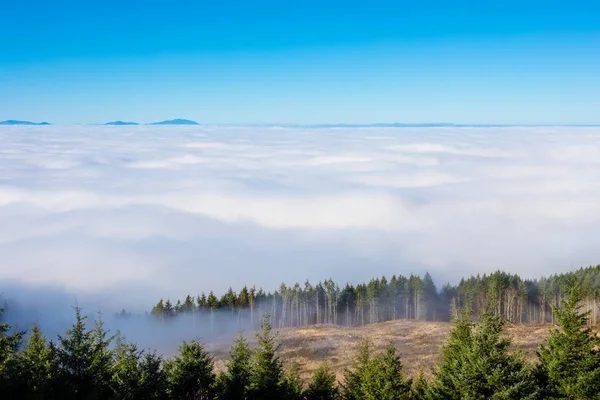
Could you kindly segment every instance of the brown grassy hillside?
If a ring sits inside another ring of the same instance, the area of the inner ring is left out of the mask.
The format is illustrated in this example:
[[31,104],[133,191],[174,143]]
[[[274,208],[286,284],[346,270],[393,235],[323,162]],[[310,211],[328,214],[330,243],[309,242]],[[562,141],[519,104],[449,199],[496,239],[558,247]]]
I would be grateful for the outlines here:
[[[411,376],[422,369],[426,374],[436,361],[443,343],[453,326],[452,323],[415,321],[393,321],[358,327],[349,328],[329,325],[319,325],[301,328],[288,328],[279,330],[280,355],[286,366],[295,363],[299,366],[302,377],[306,379],[326,360],[333,368],[340,378],[344,368],[351,364],[357,342],[364,337],[369,337],[378,349],[382,349],[391,341],[400,351],[406,371]],[[546,338],[551,325],[528,324],[526,325],[507,325],[506,333],[513,337],[513,347],[524,351],[529,358],[534,359],[538,343]],[[217,369],[223,368],[232,337],[209,343],[207,347],[215,357]],[[248,334],[251,344],[255,343],[253,335]]]

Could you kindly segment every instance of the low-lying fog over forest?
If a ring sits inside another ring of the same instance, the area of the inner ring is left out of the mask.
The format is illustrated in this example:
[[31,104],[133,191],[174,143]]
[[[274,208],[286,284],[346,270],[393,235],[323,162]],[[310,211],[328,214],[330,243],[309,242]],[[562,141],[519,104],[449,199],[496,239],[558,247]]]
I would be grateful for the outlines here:
[[[530,279],[598,263],[600,249],[600,127],[366,127],[110,126],[4,126],[0,128],[0,291],[8,306],[4,318],[25,328],[35,320],[50,337],[73,323],[73,304],[91,313],[101,309],[111,329],[127,328],[112,322],[114,314],[124,308],[140,320],[162,298],[176,299],[211,291],[220,296],[231,287],[237,290],[247,285],[274,292],[283,283],[323,281],[330,278],[339,284],[363,282],[378,276],[431,274],[439,290],[447,281],[454,285],[463,277],[503,270]],[[187,328],[198,321],[180,320]],[[143,332],[132,339],[144,343]]]

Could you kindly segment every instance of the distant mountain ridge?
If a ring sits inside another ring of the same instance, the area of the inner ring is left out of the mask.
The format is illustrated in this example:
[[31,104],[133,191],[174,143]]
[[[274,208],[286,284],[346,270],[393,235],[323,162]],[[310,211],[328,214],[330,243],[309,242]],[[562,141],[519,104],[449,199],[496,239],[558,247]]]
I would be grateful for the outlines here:
[[38,123],[30,121],[12,120],[6,120],[4,121],[0,121],[0,125],[51,125],[47,122],[44,122]]
[[120,121],[120,120],[118,121],[113,121],[105,123],[104,125],[125,126],[128,125],[139,125],[139,123],[135,122]]
[[173,120],[168,120],[157,122],[152,123],[151,125],[200,125],[196,122],[191,120],[183,119],[171,119]]

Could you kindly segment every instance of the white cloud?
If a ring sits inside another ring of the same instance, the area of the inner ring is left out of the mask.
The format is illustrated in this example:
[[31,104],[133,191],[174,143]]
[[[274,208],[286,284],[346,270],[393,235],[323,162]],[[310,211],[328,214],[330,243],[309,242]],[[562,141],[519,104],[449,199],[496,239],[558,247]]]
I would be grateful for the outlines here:
[[535,277],[600,260],[600,172],[597,167],[600,151],[600,128],[353,128],[321,129],[241,127],[0,127],[0,279],[35,285],[58,285],[78,293],[100,293],[121,285],[136,285],[135,298],[150,304],[159,293],[167,297],[252,283],[272,288],[284,281],[328,278],[355,281],[385,274],[429,271],[443,280],[456,280],[466,274],[503,269]]

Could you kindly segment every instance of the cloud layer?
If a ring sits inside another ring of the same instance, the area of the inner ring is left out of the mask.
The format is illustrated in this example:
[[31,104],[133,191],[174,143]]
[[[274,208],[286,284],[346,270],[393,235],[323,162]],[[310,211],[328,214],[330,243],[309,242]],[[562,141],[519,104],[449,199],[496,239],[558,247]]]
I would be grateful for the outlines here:
[[600,261],[600,128],[547,127],[527,128],[376,128],[158,127],[17,126],[0,128],[0,280],[30,287],[54,286],[78,296],[94,298],[107,307],[149,308],[157,297],[174,297],[213,289],[217,291],[252,283],[271,289],[285,282],[332,278],[341,282],[362,280],[382,275],[430,272],[440,281],[455,281],[468,274],[502,269],[534,277]]

